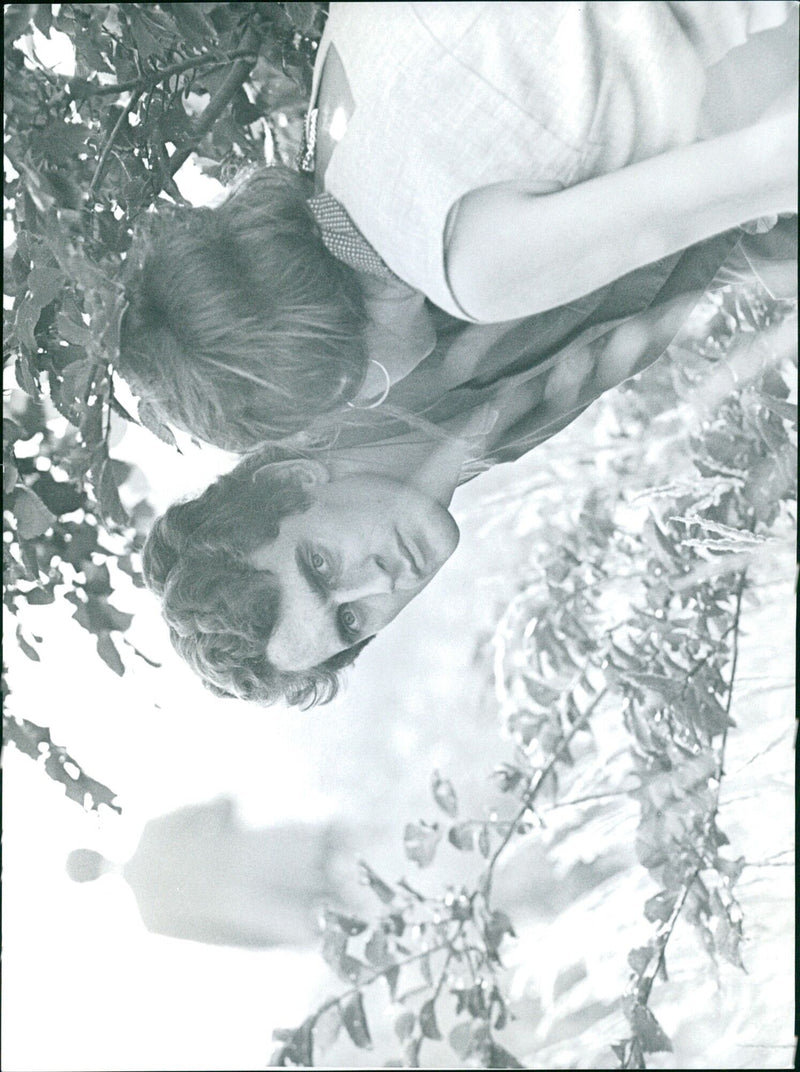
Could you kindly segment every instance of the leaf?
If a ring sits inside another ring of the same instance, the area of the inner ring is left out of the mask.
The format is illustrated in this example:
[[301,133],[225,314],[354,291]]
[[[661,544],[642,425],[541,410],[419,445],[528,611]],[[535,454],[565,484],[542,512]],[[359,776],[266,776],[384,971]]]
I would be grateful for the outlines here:
[[435,1001],[432,999],[423,1004],[420,1010],[419,1017],[421,1030],[424,1037],[433,1040],[438,1040],[442,1038],[436,1021],[435,1010]]
[[31,660],[36,662],[40,662],[40,657],[37,651],[28,642],[23,635],[19,624],[16,629],[16,638],[19,646],[23,653]]
[[63,403],[68,406],[72,406],[75,401],[84,402],[90,387],[96,367],[94,362],[88,359],[70,363],[61,371],[60,376],[61,381],[58,387],[59,395]]
[[406,856],[418,864],[421,868],[429,865],[433,861],[438,843],[442,836],[438,824],[429,824],[422,821],[416,824],[410,823],[406,825],[404,833],[404,848]]
[[57,268],[49,266],[35,266],[29,274],[27,281],[27,288],[31,295],[33,305],[38,306],[39,310],[50,304],[59,294],[65,282],[65,278],[62,272]]
[[56,317],[56,326],[60,340],[78,346],[85,346],[92,340],[91,332],[85,323],[70,316],[62,309]]
[[[30,396],[34,398],[38,397],[39,393],[39,388],[36,373],[30,359],[24,354],[18,354],[15,365],[15,378],[21,389]],[[31,335],[31,349],[36,345]]]
[[420,971],[425,981],[429,986],[433,985],[433,978],[429,954],[420,959],[419,964]]
[[12,509],[17,521],[18,532],[21,539],[33,539],[42,535],[50,528],[55,519],[54,515],[49,511],[38,495],[26,487],[19,487],[15,493]]
[[475,827],[469,822],[464,822],[451,827],[448,832],[448,840],[453,846],[461,851],[472,851],[474,847]]
[[502,763],[495,767],[492,776],[501,792],[505,793],[513,791],[525,777],[525,772],[518,767],[508,763]]
[[354,937],[364,932],[368,926],[367,922],[356,917],[336,912],[329,909],[325,911],[325,923],[336,927],[349,937]]
[[487,825],[484,825],[480,830],[478,837],[478,848],[482,856],[486,859],[489,857],[490,851],[490,842],[489,829]]
[[4,740],[13,742],[20,752],[37,761],[43,750],[42,745],[48,746],[52,743],[49,730],[23,719],[17,719],[4,713],[3,720]]
[[493,1069],[524,1069],[526,1066],[520,1063],[516,1057],[498,1043],[491,1041],[488,1045],[486,1054],[485,1067]]
[[550,686],[529,674],[525,674],[524,677],[525,686],[529,694],[534,701],[544,707],[549,709],[557,702],[561,694],[559,690]]
[[628,954],[627,960],[630,967],[637,976],[641,976],[648,966],[653,954],[653,949],[649,946],[631,949]]
[[383,930],[378,929],[371,936],[365,945],[364,954],[367,961],[377,967],[383,967],[392,963],[392,958],[389,952],[387,938]]
[[416,1022],[416,1018],[412,1011],[403,1011],[395,1021],[394,1027],[395,1033],[400,1041],[404,1041],[412,1036]]
[[348,1034],[355,1045],[362,1049],[369,1049],[372,1045],[361,992],[357,992],[341,1005],[342,1018]]
[[356,985],[360,983],[364,977],[365,973],[365,965],[358,959],[348,955],[344,955],[340,958],[339,967],[339,973],[342,978],[348,982]]
[[298,0],[290,5],[287,10],[293,25],[296,29],[303,33],[307,33],[312,30],[318,10],[318,4],[305,0]]
[[3,417],[3,440],[4,444],[9,446],[21,438],[26,437],[23,429],[12,419],[7,417]]
[[39,475],[33,483],[32,488],[50,511],[57,516],[70,513],[82,507],[85,502],[85,496],[83,492],[77,485],[64,481],[56,481],[48,471]]
[[419,1068],[419,1053],[422,1041],[419,1037],[406,1040],[403,1049],[404,1067]]
[[112,606],[104,598],[91,598],[85,603],[79,603],[76,608],[73,617],[81,626],[91,633],[99,635],[106,631],[112,631],[125,632],[129,627],[133,619],[133,615],[118,610]]
[[486,922],[484,928],[484,935],[488,951],[496,956],[505,935],[515,937],[516,933],[509,917],[506,913],[500,910],[495,910]]
[[388,904],[394,900],[395,894],[394,890],[386,883],[363,861],[359,861],[358,866],[359,877],[362,884],[369,886],[372,891],[384,904]]
[[740,946],[742,938],[742,929],[741,924],[733,924],[727,914],[718,917],[714,934],[716,947],[721,954],[733,965],[744,970],[744,964],[741,957]]
[[163,422],[154,406],[146,400],[142,400],[138,403],[137,412],[138,418],[142,425],[167,444],[177,449],[177,442],[170,428]]
[[28,603],[32,605],[50,605],[55,602],[55,596],[52,587],[37,587],[30,590],[25,594]]
[[338,1004],[334,1004],[316,1020],[313,1030],[313,1039],[315,1047],[321,1054],[327,1051],[335,1042],[340,1032],[342,1024],[342,1018]]
[[635,1036],[644,1052],[660,1052],[665,1051],[672,1052],[673,1047],[671,1042],[648,1007],[636,1002],[628,1012],[628,1016]]
[[3,464],[3,488],[4,494],[8,495],[12,492],[16,485],[18,477],[18,471],[16,467],[13,463],[8,462]]
[[347,937],[342,931],[336,928],[331,928],[325,930],[322,946],[323,960],[339,974],[341,957],[346,954],[347,944]]
[[126,525],[129,520],[128,516],[121,502],[111,460],[107,459],[102,466],[97,493],[100,506],[106,518],[121,525]]
[[729,887],[733,887],[740,877],[745,866],[745,857],[741,856],[735,861],[731,861],[718,857],[715,863],[716,869],[727,878]]
[[389,990],[390,1000],[394,1002],[396,998],[400,972],[399,966],[396,965],[388,967],[384,973],[384,977],[386,981]]
[[97,651],[101,659],[108,665],[111,670],[119,676],[123,676],[125,672],[125,666],[113,641],[109,633],[103,633],[98,636],[96,644]]
[[457,796],[454,788],[451,782],[441,777],[438,770],[434,770],[432,777],[432,792],[437,805],[447,814],[452,817],[456,816],[458,809]]
[[678,896],[677,892],[662,891],[647,900],[644,906],[644,914],[646,919],[651,922],[665,922],[669,919],[677,901]]
[[467,1021],[455,1025],[449,1033],[448,1040],[451,1047],[458,1056],[463,1059],[470,1054],[472,1046],[472,1028],[471,1021]]
[[23,719],[15,719],[4,715],[3,723],[5,740],[13,742],[23,753],[35,759],[45,755],[45,770],[50,777],[64,787],[68,798],[74,800],[83,807],[88,805],[92,810],[98,810],[103,803],[120,814],[122,809],[114,802],[116,794],[106,786],[87,775],[63,747],[53,744],[49,731]]
[[313,1038],[311,1022],[306,1021],[289,1036],[287,1050],[294,1064],[309,1067],[313,1067]]

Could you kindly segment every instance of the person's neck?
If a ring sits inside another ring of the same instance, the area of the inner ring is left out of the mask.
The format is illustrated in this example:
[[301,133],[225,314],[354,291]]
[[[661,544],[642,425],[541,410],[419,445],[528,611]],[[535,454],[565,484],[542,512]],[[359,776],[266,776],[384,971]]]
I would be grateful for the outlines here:
[[342,477],[371,472],[411,485],[448,508],[458,483],[463,464],[468,452],[468,444],[458,438],[432,443],[428,440],[409,438],[404,440],[332,452],[327,463],[335,474]]
[[332,451],[326,462],[332,470],[342,476],[372,472],[409,484],[448,508],[461,478],[465,462],[476,454],[476,438],[482,444],[496,417],[495,411],[482,404],[469,412],[451,420],[440,429],[445,435],[434,438],[412,428],[406,435],[384,442]]

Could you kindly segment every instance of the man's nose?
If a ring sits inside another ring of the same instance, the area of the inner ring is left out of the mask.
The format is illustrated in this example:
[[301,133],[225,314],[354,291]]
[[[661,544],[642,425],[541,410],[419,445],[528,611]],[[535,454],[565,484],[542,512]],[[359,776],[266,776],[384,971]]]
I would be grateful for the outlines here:
[[395,589],[395,577],[388,564],[379,556],[370,556],[342,575],[336,590],[336,597],[343,602],[352,602],[374,596],[392,593]]

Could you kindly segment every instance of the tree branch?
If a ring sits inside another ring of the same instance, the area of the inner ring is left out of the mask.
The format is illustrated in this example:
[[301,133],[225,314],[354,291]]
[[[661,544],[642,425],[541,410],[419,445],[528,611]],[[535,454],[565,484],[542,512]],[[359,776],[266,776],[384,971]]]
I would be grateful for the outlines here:
[[532,774],[528,780],[528,784],[522,799],[523,804],[509,824],[509,829],[494,852],[488,864],[484,889],[484,898],[488,907],[490,900],[494,869],[499,858],[509,843],[518,823],[532,804],[545,781],[578,731],[585,726],[598,705],[608,692],[608,688],[603,688],[595,697],[581,717],[572,725],[568,733],[564,736],[546,765]]
[[226,55],[210,54],[191,58],[156,72],[150,77],[132,79],[122,82],[104,84],[82,83],[79,93],[71,89],[67,95],[77,100],[92,97],[118,94],[131,90],[138,90],[142,93],[151,90],[164,81],[189,69],[207,66],[223,66],[235,61],[249,59],[253,65],[258,57],[250,50],[240,49]]
[[105,168],[107,159],[118,134],[127,118],[140,99],[141,91],[132,94],[119,116],[103,147],[86,194],[87,205],[91,204],[92,198]]
[[[174,176],[202,139],[208,133],[230,103],[250,72],[255,62],[255,57],[251,50],[245,52],[245,57],[237,60],[226,77],[222,85],[201,115],[190,138],[171,157],[169,170],[170,176]],[[248,36],[254,37],[253,31],[249,31]]]

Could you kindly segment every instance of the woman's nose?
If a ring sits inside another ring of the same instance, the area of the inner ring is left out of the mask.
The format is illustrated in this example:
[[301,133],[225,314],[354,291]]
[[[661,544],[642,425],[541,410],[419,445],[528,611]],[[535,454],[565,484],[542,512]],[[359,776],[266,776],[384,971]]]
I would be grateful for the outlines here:
[[385,561],[378,556],[370,556],[354,567],[341,577],[336,592],[337,598],[343,602],[351,602],[377,595],[385,595],[395,591],[395,577]]

